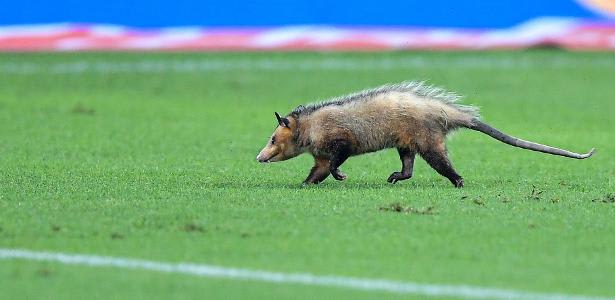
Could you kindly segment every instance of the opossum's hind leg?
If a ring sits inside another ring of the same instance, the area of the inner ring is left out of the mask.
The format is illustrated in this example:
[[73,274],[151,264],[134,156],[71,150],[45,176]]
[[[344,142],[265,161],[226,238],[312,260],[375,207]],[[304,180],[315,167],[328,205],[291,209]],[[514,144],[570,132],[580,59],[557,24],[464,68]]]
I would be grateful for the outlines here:
[[347,175],[336,168],[337,169],[331,169],[330,172],[333,177],[337,180],[342,181],[346,179],[347,179]]
[[397,148],[402,164],[402,168],[401,172],[393,172],[386,181],[390,183],[395,183],[402,180],[410,179],[413,174],[413,169],[415,156],[416,152],[414,150],[407,148]]
[[324,157],[315,157],[315,163],[310,172],[308,176],[304,181],[303,184],[317,184],[321,182],[327,178],[330,173],[329,166],[330,164],[328,159]]
[[344,173],[339,170],[339,166],[345,162],[352,153],[352,147],[349,141],[339,139],[341,140],[333,140],[330,144],[328,148],[331,154],[329,167],[331,175],[337,180],[344,180],[348,177]]
[[454,170],[450,161],[447,156],[446,151],[444,147],[437,147],[441,149],[429,149],[425,151],[420,152],[421,156],[427,161],[427,163],[441,175],[447,178],[458,188],[463,187],[464,183],[463,178]]

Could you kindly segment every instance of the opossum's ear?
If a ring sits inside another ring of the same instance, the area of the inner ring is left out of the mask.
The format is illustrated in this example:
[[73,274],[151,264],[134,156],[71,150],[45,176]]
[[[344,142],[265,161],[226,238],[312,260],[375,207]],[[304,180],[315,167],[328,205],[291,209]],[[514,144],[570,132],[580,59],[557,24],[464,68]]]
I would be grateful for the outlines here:
[[290,123],[288,119],[286,118],[280,117],[280,115],[276,112],[275,111],[275,115],[278,121],[279,125],[285,127],[289,128],[289,123]]

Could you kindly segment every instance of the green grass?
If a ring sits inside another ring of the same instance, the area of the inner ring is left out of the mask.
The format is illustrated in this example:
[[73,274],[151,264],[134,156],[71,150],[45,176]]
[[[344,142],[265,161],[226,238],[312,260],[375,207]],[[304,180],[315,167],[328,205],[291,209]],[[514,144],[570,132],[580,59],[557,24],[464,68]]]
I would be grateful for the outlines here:
[[[1,54],[0,64],[0,247],[129,257],[174,262],[183,261],[280,272],[299,272],[444,284],[464,284],[529,291],[615,297],[615,204],[614,83],[615,59],[611,53],[571,53],[551,51],[483,53],[236,54]],[[401,167],[394,149],[351,158],[341,168],[350,178],[343,183],[328,179],[317,187],[299,188],[313,162],[308,154],[283,163],[260,165],[254,159],[275,126],[273,111],[285,113],[300,104],[386,83],[422,78],[468,96],[464,103],[480,105],[484,121],[512,135],[581,152],[595,146],[599,150],[591,159],[580,161],[515,149],[476,132],[460,131],[451,137],[447,146],[457,171],[465,178],[466,188],[456,189],[419,159],[413,179],[392,186],[385,178]],[[401,295],[330,288],[212,279],[142,271],[84,267],[35,262],[0,260],[0,289],[4,299],[163,298],[248,298],[252,299],[301,298],[409,298]],[[305,60],[350,59],[359,63],[383,60],[423,59],[426,64],[408,68],[344,70],[311,68],[255,70],[245,69],[181,72],[59,73],[47,72],[22,74],[2,72],[2,65],[36,64],[44,66],[70,62],[193,61],[270,59],[301,63]],[[419,211],[432,207],[433,214],[401,213],[380,209],[396,203]],[[509,63],[465,65],[454,62],[480,60]]]

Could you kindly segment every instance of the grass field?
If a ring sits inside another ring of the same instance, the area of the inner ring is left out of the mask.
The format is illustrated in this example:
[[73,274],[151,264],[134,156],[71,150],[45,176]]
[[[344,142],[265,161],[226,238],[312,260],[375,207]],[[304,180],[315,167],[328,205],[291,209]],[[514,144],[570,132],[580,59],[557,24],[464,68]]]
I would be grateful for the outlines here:
[[[386,279],[429,284],[466,285],[545,293],[615,297],[615,170],[614,115],[615,56],[610,53],[572,53],[553,51],[456,53],[272,54],[0,54],[0,247],[114,256],[170,262],[187,262],[280,272]],[[283,163],[260,165],[254,159],[277,123],[272,112],[286,113],[298,105],[386,83],[419,78],[466,95],[464,102],[480,106],[484,121],[512,135],[580,152],[597,147],[595,157],[580,161],[512,148],[477,132],[461,131],[451,136],[448,146],[452,161],[467,184],[458,190],[418,159],[413,179],[392,186],[385,181],[401,165],[394,149],[352,158],[341,167],[349,177],[344,183],[328,179],[320,186],[299,187],[313,163],[308,154]],[[424,298],[418,295],[198,277],[145,271],[68,265],[20,260],[0,260],[0,299],[153,299],[160,298],[339,299]]]

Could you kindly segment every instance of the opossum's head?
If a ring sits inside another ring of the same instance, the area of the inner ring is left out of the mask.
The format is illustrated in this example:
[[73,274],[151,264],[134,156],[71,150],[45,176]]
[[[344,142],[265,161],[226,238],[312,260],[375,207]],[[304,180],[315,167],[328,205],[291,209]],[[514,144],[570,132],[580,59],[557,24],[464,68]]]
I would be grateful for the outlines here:
[[282,161],[289,159],[301,154],[301,150],[296,145],[294,136],[297,123],[296,118],[289,118],[281,117],[276,111],[275,115],[278,122],[278,126],[265,146],[256,157],[256,161],[263,163]]

